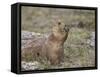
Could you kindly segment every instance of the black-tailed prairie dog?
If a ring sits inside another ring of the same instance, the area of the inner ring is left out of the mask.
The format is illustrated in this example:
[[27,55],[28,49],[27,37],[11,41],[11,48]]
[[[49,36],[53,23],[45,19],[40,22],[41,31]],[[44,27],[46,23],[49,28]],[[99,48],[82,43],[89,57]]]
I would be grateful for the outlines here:
[[44,57],[47,58],[48,61],[50,61],[50,63],[55,65],[60,63],[63,59],[64,55],[64,43],[66,40],[68,36],[69,29],[68,26],[60,21],[58,21],[53,27],[50,34],[46,37],[44,36],[42,36],[38,38],[38,37],[34,39],[33,40],[32,42],[28,44],[25,48],[22,49],[22,57],[24,57],[29,54],[30,54],[34,57],[32,58],[40,58],[40,56],[43,60]]

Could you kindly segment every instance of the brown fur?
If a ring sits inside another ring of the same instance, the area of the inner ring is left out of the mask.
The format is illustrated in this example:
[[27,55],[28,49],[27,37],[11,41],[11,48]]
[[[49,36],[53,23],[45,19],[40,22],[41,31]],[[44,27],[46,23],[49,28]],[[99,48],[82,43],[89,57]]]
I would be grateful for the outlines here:
[[38,38],[32,41],[32,42],[27,45],[29,46],[25,46],[27,47],[22,49],[22,54],[25,58],[25,55],[30,54],[28,53],[32,54],[33,58],[37,58],[42,57],[43,60],[43,57],[47,58],[47,60],[49,60],[51,64],[58,64],[63,60],[64,54],[64,50],[63,46],[66,39],[67,39],[69,30],[67,26],[63,23],[60,22],[56,22],[58,23],[54,26],[53,27],[52,31],[48,37],[42,37],[40,38],[36,37]]

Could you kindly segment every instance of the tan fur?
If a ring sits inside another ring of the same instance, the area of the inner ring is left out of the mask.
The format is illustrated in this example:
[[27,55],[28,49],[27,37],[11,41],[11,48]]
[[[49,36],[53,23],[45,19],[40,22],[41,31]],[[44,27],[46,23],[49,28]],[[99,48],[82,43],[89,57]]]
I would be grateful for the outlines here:
[[33,40],[33,42],[32,42],[27,46],[25,47],[27,48],[22,49],[22,54],[25,58],[25,54],[28,54],[29,53],[33,55],[33,58],[37,58],[42,57],[43,60],[43,57],[46,57],[48,61],[49,60],[51,64],[58,64],[63,60],[64,54],[64,48],[63,47],[64,43],[68,36],[69,29],[66,27],[65,28],[65,24],[58,21],[54,27],[53,25],[52,31],[48,37],[45,37],[37,38],[37,40]]

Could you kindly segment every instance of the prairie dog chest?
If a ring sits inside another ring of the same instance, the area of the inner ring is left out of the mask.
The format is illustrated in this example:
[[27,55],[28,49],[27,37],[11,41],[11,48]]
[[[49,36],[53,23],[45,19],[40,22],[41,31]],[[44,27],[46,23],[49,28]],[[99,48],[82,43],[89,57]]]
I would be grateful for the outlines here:
[[49,42],[47,46],[48,46],[48,47],[51,51],[55,51],[55,52],[59,50],[59,51],[63,49],[63,45],[59,44],[60,43]]
[[62,47],[62,45],[56,44],[52,44],[52,48],[56,50],[63,48]]

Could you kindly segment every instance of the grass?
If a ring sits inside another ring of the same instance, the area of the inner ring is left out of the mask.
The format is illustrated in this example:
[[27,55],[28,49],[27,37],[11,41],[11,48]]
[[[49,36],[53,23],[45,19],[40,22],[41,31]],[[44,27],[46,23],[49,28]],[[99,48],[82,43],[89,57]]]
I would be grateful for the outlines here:
[[[96,54],[92,53],[93,51],[94,53],[94,49],[90,47],[87,43],[87,38],[90,36],[91,32],[85,29],[73,28],[69,34],[69,36],[66,42],[65,41],[64,51],[65,49],[64,53],[65,51],[65,58],[66,56],[65,60],[66,58],[68,62],[72,62],[70,63],[74,65],[70,66],[72,65],[68,66],[68,67],[76,65],[75,68],[78,64],[78,68],[80,66],[81,67],[94,66],[93,62],[94,63],[93,61],[95,61],[95,59],[94,55]],[[90,50],[91,52],[89,52]],[[68,60],[67,58],[68,56]],[[94,58],[92,58],[93,56]]]
[[[90,47],[87,43],[87,38],[90,36],[91,32],[85,29],[79,28],[72,28],[69,33],[68,39],[66,41],[64,45],[64,62],[61,62],[63,63],[59,66],[56,65],[56,66],[49,65],[51,64],[46,60],[44,60],[40,59],[41,65],[40,64],[40,69],[45,69],[60,68],[65,68],[80,67],[86,67],[91,66],[89,67],[94,66],[95,66],[95,57],[94,57],[95,55],[94,48]],[[31,54],[30,56],[26,56],[25,61],[34,61],[32,58]]]

